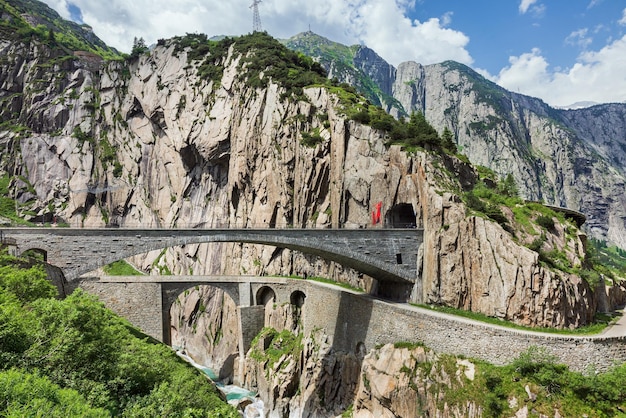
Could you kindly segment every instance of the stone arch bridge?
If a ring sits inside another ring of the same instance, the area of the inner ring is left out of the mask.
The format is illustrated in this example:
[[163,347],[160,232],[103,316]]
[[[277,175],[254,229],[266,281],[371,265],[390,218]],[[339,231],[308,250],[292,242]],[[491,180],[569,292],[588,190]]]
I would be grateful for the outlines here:
[[150,251],[189,244],[216,242],[236,242],[268,245],[295,250],[318,256],[356,270],[383,282],[414,284],[418,279],[418,250],[423,240],[423,229],[408,229],[137,229],[115,228],[94,229],[78,228],[5,228],[0,231],[2,241],[16,246],[18,254],[28,250],[37,250],[44,253],[47,262],[61,269],[68,282],[112,262]]
[[278,305],[289,303],[300,308],[299,317],[304,335],[309,335],[316,330],[323,330],[329,337],[329,343],[335,350],[355,353],[370,350],[380,345],[402,341],[420,342],[438,352],[480,359],[499,365],[506,364],[533,346],[543,347],[560,362],[580,372],[591,368],[601,371],[626,361],[626,336],[609,337],[601,334],[588,336],[552,334],[513,329],[432,311],[406,304],[381,300],[366,294],[311,280],[258,276],[119,276],[89,277],[83,276],[71,284],[98,296],[110,308],[150,335],[166,343],[170,343],[170,309],[177,297],[187,289],[202,285],[207,285],[220,288],[231,297],[237,306],[238,320],[238,342],[239,360],[243,361],[243,353],[247,352],[253,339],[264,326],[266,303],[272,302]]

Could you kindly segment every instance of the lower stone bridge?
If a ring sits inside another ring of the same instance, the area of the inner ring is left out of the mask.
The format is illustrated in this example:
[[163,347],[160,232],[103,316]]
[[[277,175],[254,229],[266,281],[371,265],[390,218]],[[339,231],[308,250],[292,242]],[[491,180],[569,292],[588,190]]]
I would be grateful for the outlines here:
[[19,254],[29,250],[36,250],[43,253],[47,262],[61,269],[66,279],[70,281],[109,263],[150,251],[171,247],[213,242],[236,242],[267,245],[294,250],[318,256],[356,270],[383,282],[393,282],[413,285],[418,279],[418,251],[423,241],[423,229],[408,229],[143,229],[109,228],[96,229],[78,228],[5,228],[0,231],[2,241],[16,246]]
[[541,347],[574,370],[584,371],[590,368],[600,371],[606,370],[615,364],[626,362],[626,337],[562,335],[513,329],[432,311],[407,304],[380,300],[370,295],[311,280],[257,276],[107,276],[103,277],[82,277],[71,284],[97,296],[110,308],[153,337],[170,344],[170,310],[177,297],[188,289],[204,285],[218,287],[231,297],[237,306],[238,318],[238,344],[240,359],[247,352],[253,339],[264,326],[266,304],[272,302],[278,305],[289,303],[300,308],[299,319],[305,336],[316,330],[323,330],[335,350],[361,354],[383,344],[405,341],[420,342],[437,352],[476,358],[499,365],[508,363],[533,346]]
[[264,326],[264,307],[269,301],[302,305],[306,296],[304,292],[306,284],[304,279],[299,280],[261,276],[190,276],[178,275],[172,276],[145,275],[141,276],[110,276],[96,277],[84,276],[69,283],[69,291],[79,287],[91,294],[96,295],[107,307],[128,320],[147,334],[169,345],[171,341],[170,325],[171,321],[170,310],[177,298],[187,290],[204,285],[220,288],[230,297],[237,306],[239,317],[239,346],[247,351],[252,340]]

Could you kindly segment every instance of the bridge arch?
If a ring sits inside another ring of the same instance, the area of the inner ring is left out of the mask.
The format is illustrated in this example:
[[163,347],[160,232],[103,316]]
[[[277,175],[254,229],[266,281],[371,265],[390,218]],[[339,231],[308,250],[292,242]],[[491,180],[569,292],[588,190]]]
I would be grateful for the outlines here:
[[43,261],[46,262],[48,261],[48,253],[46,250],[33,246],[33,247],[26,249],[20,253],[20,257],[33,257]]
[[258,289],[255,300],[256,305],[260,305],[264,306],[270,303],[276,303],[276,292],[269,286],[263,286]]
[[306,296],[306,294],[300,290],[295,290],[297,291],[292,292],[290,296],[290,303],[298,308],[302,308],[305,302]]
[[233,378],[235,360],[240,353],[238,327],[240,318],[236,300],[223,287],[212,284],[191,285],[182,290],[172,302],[163,307],[164,319],[164,331],[168,333],[166,337],[173,348],[182,350],[196,361],[214,371],[220,380]]

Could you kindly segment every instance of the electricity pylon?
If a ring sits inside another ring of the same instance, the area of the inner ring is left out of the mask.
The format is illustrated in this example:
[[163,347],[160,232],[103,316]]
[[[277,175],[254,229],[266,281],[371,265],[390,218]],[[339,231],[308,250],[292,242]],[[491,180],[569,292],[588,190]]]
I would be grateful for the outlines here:
[[261,21],[259,12],[258,8],[258,4],[261,3],[261,0],[253,0],[253,4],[249,7],[253,9],[253,32],[261,32],[262,30]]

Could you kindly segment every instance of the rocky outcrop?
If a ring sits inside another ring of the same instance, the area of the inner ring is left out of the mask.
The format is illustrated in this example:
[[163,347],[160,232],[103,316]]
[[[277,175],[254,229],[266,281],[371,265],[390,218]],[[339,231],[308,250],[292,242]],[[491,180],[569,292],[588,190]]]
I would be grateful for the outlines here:
[[[440,304],[483,313],[490,316],[511,320],[524,325],[552,327],[569,326],[575,327],[592,322],[596,309],[596,300],[587,282],[576,275],[548,269],[542,266],[538,253],[520,245],[501,225],[476,216],[466,216],[466,208],[455,195],[430,193],[423,207],[425,223],[424,258],[422,280],[424,303]],[[584,257],[584,245],[579,236],[568,237],[566,231],[560,226],[550,235],[553,242],[544,244],[548,248],[557,248],[569,252],[568,256],[573,265],[579,265]],[[537,235],[530,234],[523,239],[522,232],[518,230],[518,237],[530,243]]]
[[437,416],[444,417],[482,417],[484,412],[479,404],[471,400],[462,405],[450,405],[445,400],[445,391],[459,388],[475,379],[475,365],[468,360],[450,359],[451,364],[446,368],[437,354],[422,347],[397,348],[389,344],[369,353],[364,359],[352,416],[358,418]]
[[332,349],[323,330],[318,330],[307,336],[302,335],[301,331],[293,320],[296,308],[292,305],[274,306],[269,303],[266,307],[266,324],[271,324],[268,332],[260,334],[246,355],[243,385],[258,392],[259,397],[264,400],[268,417],[296,417],[309,418],[340,415],[352,403],[358,382],[362,358],[358,358],[356,354],[339,352]]

